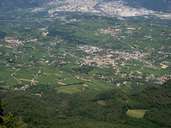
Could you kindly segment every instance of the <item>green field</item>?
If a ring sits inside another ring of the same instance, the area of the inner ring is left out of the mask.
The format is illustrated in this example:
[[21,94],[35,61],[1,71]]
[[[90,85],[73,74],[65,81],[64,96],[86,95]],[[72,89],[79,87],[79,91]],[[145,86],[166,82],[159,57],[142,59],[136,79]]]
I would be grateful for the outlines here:
[[[26,9],[21,10],[9,11],[0,14],[0,18],[3,18],[7,20],[0,20],[0,99],[4,113],[3,117],[6,123],[2,125],[0,123],[0,128],[71,128],[152,128],[170,128],[171,126],[171,68],[171,39],[170,35],[171,31],[171,21],[157,18],[152,16],[148,18],[144,17],[132,17],[121,19],[114,17],[108,17],[89,14],[84,14],[77,12],[68,12],[59,14],[57,18],[49,18],[47,13],[32,13]],[[14,41],[19,40],[23,43],[15,46],[6,40],[11,37]],[[113,33],[119,28],[119,32],[113,37],[109,31],[107,34],[99,31],[102,30],[107,31],[109,27]],[[89,65],[88,61],[96,60],[99,64],[94,62]],[[90,48],[85,50],[80,49],[81,46]],[[100,49],[92,53],[91,48]],[[167,68],[162,68],[160,64],[165,64]],[[10,127],[11,123],[16,126]]]

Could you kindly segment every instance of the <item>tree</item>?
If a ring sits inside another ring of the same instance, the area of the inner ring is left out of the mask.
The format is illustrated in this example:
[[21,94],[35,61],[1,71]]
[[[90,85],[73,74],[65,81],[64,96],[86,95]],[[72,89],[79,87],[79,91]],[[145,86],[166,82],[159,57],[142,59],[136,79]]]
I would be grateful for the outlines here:
[[0,128],[27,128],[27,125],[23,122],[24,121],[20,118],[15,117],[13,114],[10,113],[6,114],[5,115],[2,107],[2,103],[0,99]]

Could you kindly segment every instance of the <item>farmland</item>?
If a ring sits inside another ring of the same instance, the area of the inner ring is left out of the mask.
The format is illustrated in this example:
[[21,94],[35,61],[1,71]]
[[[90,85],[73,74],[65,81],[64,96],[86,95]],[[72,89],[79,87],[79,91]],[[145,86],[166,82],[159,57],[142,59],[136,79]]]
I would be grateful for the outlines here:
[[46,12],[30,12],[30,10],[24,9],[22,11],[18,9],[13,12],[8,11],[0,14],[0,96],[4,113],[10,113],[16,117],[29,128],[130,128],[135,127],[138,128],[167,128],[171,127],[171,121],[169,117],[171,116],[171,55],[171,21],[167,19],[160,19],[159,17],[151,16],[147,17],[143,16],[118,18],[79,12],[59,12],[56,18],[51,16]]

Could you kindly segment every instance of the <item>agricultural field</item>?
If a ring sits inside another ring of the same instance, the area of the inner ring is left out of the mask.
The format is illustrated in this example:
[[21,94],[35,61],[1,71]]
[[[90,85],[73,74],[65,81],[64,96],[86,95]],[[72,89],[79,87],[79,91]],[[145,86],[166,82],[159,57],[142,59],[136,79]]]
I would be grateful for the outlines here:
[[0,99],[6,123],[2,128],[6,128],[5,125],[8,124],[8,119],[18,121],[15,125],[20,128],[94,128],[167,128],[171,127],[171,26],[171,21],[168,19],[163,19],[153,16],[140,16],[119,18],[80,12],[59,12],[56,17],[50,17],[46,11],[39,12],[34,12],[29,9],[16,9],[13,11],[0,12]]

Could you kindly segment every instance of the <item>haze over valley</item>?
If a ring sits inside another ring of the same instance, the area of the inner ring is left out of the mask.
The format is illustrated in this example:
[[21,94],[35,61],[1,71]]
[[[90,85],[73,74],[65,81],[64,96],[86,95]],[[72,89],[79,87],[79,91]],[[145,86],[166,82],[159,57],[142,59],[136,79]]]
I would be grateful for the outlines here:
[[0,0],[0,128],[102,128],[171,128],[171,27],[171,4],[170,0]]

